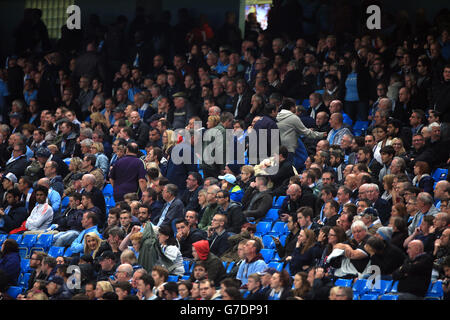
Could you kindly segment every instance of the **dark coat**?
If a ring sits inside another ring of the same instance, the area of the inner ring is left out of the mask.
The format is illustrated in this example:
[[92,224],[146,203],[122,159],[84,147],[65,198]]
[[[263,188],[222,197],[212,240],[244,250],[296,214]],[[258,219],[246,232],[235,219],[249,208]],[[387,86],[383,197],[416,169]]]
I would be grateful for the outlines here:
[[191,229],[189,234],[186,238],[179,241],[180,247],[180,253],[181,251],[183,257],[193,259],[192,250],[192,244],[198,241],[207,239],[207,235],[205,231],[198,229]]
[[[160,227],[166,225],[170,227],[172,227],[172,222],[177,219],[179,219],[184,217],[184,207],[183,203],[180,199],[176,198],[175,198],[172,203],[171,203],[162,223],[161,222]],[[161,216],[158,220],[157,224],[160,222]],[[164,205],[161,212],[161,215],[163,211],[165,204]]]
[[241,204],[235,202],[231,202],[226,210],[223,210],[223,208],[219,207],[218,212],[225,214],[227,218],[227,222],[225,226],[226,231],[234,233],[240,233],[241,229],[241,227],[246,221],[245,217],[242,211],[242,207]]
[[295,274],[298,272],[303,271],[303,266],[311,266],[315,264],[315,260],[320,258],[322,253],[321,247],[316,243],[311,248],[307,250],[303,253],[301,253],[302,248],[295,248],[292,253],[292,258],[290,268],[291,274]]
[[134,128],[134,125],[131,126],[132,129],[134,134],[134,137],[132,137],[137,143],[141,149],[145,148],[146,145],[149,140],[149,126],[145,123],[141,121]]
[[21,259],[19,253],[17,252],[11,252],[3,256],[0,260],[0,270],[4,271],[8,277],[8,283],[11,285],[15,285],[17,282],[20,272],[20,263]]
[[403,265],[392,273],[393,281],[399,281],[398,286],[398,292],[404,292],[413,294],[417,296],[424,297],[428,289],[429,284],[431,280],[431,274],[433,266],[433,259],[431,255],[425,253],[416,257],[412,260],[408,258],[404,261]]
[[225,230],[221,235],[217,234],[216,232],[208,239],[210,247],[210,251],[214,254],[219,257],[228,249],[230,244],[229,245],[228,238],[233,234]]
[[239,120],[244,120],[247,115],[248,115],[251,108],[251,103],[252,93],[249,91],[245,91],[247,92],[244,92],[240,102],[238,106],[239,96],[240,95],[236,95],[233,99],[233,109],[232,113],[234,114],[237,107],[238,109],[238,113],[236,119]]
[[22,223],[27,219],[29,214],[26,209],[25,207],[19,205],[12,207],[9,213],[9,214],[3,216],[4,224],[3,228],[1,228],[1,230],[8,233],[12,230],[21,226]]
[[264,218],[268,211],[272,206],[273,198],[270,191],[266,191],[262,192],[257,191],[251,198],[247,209],[243,212],[246,217],[252,217],[258,220]]
[[28,161],[25,154],[13,161],[6,165],[4,171],[4,175],[5,175],[10,172],[14,174],[17,178],[19,178],[24,175],[25,170],[27,167],[29,162]]
[[200,208],[200,206],[198,202],[198,192],[201,190],[202,186],[200,186],[195,189],[196,190],[190,191],[186,189],[182,194],[180,198],[183,202],[186,211],[191,210],[198,212],[199,212]]

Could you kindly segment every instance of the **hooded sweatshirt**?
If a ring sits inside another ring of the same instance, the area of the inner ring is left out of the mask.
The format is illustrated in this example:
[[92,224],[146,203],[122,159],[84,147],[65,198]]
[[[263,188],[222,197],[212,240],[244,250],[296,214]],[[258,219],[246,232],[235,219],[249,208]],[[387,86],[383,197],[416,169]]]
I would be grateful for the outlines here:
[[226,275],[226,271],[221,260],[217,256],[210,252],[209,243],[207,240],[201,240],[194,243],[193,242],[193,246],[197,253],[199,257],[199,259],[205,262],[206,268],[208,275],[208,279],[211,279],[216,284],[220,283],[220,282]]
[[297,140],[301,134],[302,135],[309,138],[316,139],[324,137],[325,133],[320,132],[316,132],[310,129],[306,128],[300,118],[295,114],[288,110],[284,109],[278,113],[276,118],[278,127],[280,131],[280,135],[281,145],[287,146],[288,152],[294,153],[296,149],[297,145]]

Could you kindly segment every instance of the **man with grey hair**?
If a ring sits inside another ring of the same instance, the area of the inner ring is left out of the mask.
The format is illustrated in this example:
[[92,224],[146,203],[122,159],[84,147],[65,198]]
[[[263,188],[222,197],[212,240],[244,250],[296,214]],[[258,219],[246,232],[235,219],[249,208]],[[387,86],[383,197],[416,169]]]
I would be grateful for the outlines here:
[[404,173],[406,173],[406,163],[404,159],[400,157],[396,156],[397,157],[394,157],[389,168],[390,172],[390,174],[396,175]]
[[216,212],[218,212],[219,207],[217,201],[217,197],[216,199],[217,193],[222,189],[218,186],[219,185],[213,184],[208,187],[207,188],[207,193],[206,200],[208,204],[204,212],[198,225],[198,228],[206,231],[211,224],[212,220],[213,217]]
[[105,199],[101,190],[95,186],[96,181],[96,177],[91,174],[84,174],[81,180],[81,184],[82,188],[81,194],[90,193],[92,197],[92,201],[95,207],[99,208],[102,214],[99,218],[98,224],[101,229],[106,222],[106,206]]
[[380,193],[378,185],[374,183],[369,183],[371,184],[366,184],[366,198],[370,201],[372,205],[371,206],[377,210],[382,224],[385,225],[389,222],[391,207],[387,201],[381,198],[380,197]]
[[171,227],[173,227],[175,233],[176,231],[174,224],[173,226],[173,221],[184,217],[184,205],[182,201],[177,197],[178,193],[178,187],[174,184],[169,183],[163,187],[162,196],[166,203],[164,205],[161,211],[161,214],[159,218],[155,219],[156,226],[160,227],[164,225]]
[[421,225],[424,216],[429,215],[435,216],[440,211],[434,206],[433,202],[434,202],[432,197],[429,193],[425,192],[420,192],[417,197],[417,207],[419,211],[413,218],[408,228],[408,232],[410,236],[414,231],[417,228]]
[[133,274],[134,271],[132,265],[127,263],[125,263],[119,265],[116,270],[115,275],[116,282],[123,282],[121,281],[129,282],[131,281]]

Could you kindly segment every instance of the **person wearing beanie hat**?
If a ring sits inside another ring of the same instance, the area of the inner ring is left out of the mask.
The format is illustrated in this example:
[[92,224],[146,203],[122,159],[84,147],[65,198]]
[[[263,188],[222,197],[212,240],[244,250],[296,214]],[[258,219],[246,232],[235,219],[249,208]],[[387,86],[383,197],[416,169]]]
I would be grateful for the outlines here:
[[201,240],[194,243],[193,244],[192,252],[193,256],[196,261],[204,261],[208,275],[208,279],[213,280],[215,285],[219,285],[219,283],[226,275],[226,271],[221,260],[217,256],[210,252],[209,242],[206,240]]
[[392,237],[393,231],[394,230],[390,227],[380,227],[376,232],[376,236],[381,237],[384,241],[389,242],[390,242]]

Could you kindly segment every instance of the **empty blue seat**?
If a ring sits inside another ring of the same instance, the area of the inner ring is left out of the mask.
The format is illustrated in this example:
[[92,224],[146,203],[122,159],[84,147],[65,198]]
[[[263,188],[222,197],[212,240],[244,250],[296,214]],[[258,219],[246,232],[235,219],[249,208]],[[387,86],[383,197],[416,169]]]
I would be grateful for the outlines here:
[[398,291],[398,281],[395,281],[392,285],[391,289],[388,291],[391,293],[397,293]]
[[302,102],[302,106],[305,107],[305,108],[307,111],[310,107],[309,99],[304,99]]
[[[22,240],[19,245],[19,249],[20,253],[21,253],[21,257],[25,258],[29,257],[31,250],[31,249],[37,241],[38,236],[36,235],[30,234],[23,236]],[[22,253],[23,254],[25,255],[22,256]]]
[[266,214],[263,220],[261,221],[267,221],[272,222],[278,220],[279,217],[278,212],[279,209],[277,209],[271,208],[273,209],[269,209],[269,210]]
[[8,235],[6,234],[0,234],[0,245],[4,243],[3,242],[7,239]]
[[277,198],[276,199],[272,205],[272,208],[276,209],[280,209],[284,200],[287,197],[285,196],[280,196]]
[[273,225],[271,232],[271,233],[275,235],[281,235],[289,233],[289,228],[288,230],[287,224],[286,222],[278,221]]
[[183,260],[184,268],[185,272],[183,273],[186,275],[190,275],[190,261],[188,260]]
[[264,248],[269,249],[274,249],[276,247],[275,244],[274,240],[272,239],[271,235],[265,235],[262,237],[263,243]]
[[225,269],[227,268],[227,266],[228,262],[226,261],[222,261],[222,263]]
[[189,280],[190,276],[188,275],[183,275],[180,279],[181,281],[185,281]]
[[335,282],[335,286],[348,287],[352,287],[352,279],[337,279]]
[[235,265],[235,262],[233,261],[231,261],[228,265],[226,269],[226,273],[229,274]]
[[271,261],[275,253],[273,249],[267,249],[265,248],[260,250],[261,255],[262,255],[265,262],[268,263]]
[[113,188],[111,184],[106,184],[104,188],[103,189],[103,195],[108,195],[112,196],[113,194]]
[[12,234],[8,236],[8,239],[12,239],[16,241],[19,245],[20,244],[22,239],[22,235],[20,234]]
[[432,299],[430,298],[442,299],[444,294],[443,290],[442,281],[443,280],[438,280],[430,284],[430,288],[428,290],[426,294],[425,299]]
[[22,293],[23,290],[22,287],[16,286],[10,286],[7,291],[6,293],[15,299],[18,295]]
[[271,222],[264,221],[260,221],[256,226],[256,233],[258,233],[262,235],[266,234],[269,232],[270,232],[272,224]]
[[360,298],[360,300],[378,300],[378,295],[376,294],[363,294]]
[[363,121],[357,120],[359,121],[356,121],[353,127],[353,131],[356,136],[361,136],[365,130],[367,130],[369,124],[368,121]]
[[438,168],[433,172],[432,177],[436,182],[438,181],[445,180],[447,177],[448,173],[448,169],[440,168]]
[[275,253],[271,261],[277,261],[277,262],[282,260],[279,255],[277,251],[275,250],[274,254]]
[[59,247],[53,246],[49,248],[48,255],[55,258],[57,258],[59,256],[63,256],[65,248],[63,247]]
[[28,259],[21,259],[20,266],[20,272],[22,273],[26,273],[30,271],[30,260]]
[[381,296],[380,296],[379,300],[399,300],[399,296],[394,294],[385,294]]
[[168,278],[168,282],[177,282],[179,277],[180,276],[174,275],[169,275]]
[[19,286],[25,289],[28,289],[28,284],[31,274],[32,273],[23,273],[22,275],[21,273],[18,279],[18,283],[17,281],[18,286]]
[[72,250],[69,248],[71,247],[67,248],[64,252],[64,257],[71,257],[73,254]]
[[33,246],[31,250],[31,253],[35,251],[44,251],[44,252],[48,251],[52,244],[53,240],[53,235],[51,234],[41,234],[34,245]]
[[367,281],[363,289],[364,294],[365,293],[371,293],[381,295],[387,293],[391,289],[393,282],[392,280],[380,280],[379,283],[372,283],[371,281]]
[[285,246],[286,242],[287,235],[285,234],[281,235],[279,238],[280,242],[283,247]]
[[352,289],[354,293],[355,294],[359,295],[363,293],[364,293],[364,289],[366,286],[367,280],[365,279],[357,279],[354,283]]
[[283,267],[283,262],[278,262],[272,261],[268,263],[268,268],[273,268],[277,270],[278,271],[282,271]]

